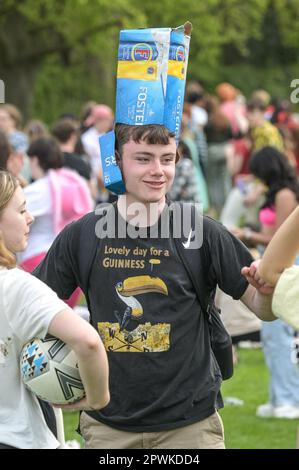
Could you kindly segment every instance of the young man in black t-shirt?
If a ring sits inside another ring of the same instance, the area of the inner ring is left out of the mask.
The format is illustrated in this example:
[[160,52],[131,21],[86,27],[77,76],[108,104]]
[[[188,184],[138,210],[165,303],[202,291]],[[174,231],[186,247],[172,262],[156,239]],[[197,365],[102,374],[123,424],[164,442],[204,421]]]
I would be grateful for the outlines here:
[[[104,229],[94,214],[89,214],[79,221],[65,228],[57,238],[44,260],[34,274],[50,285],[60,297],[67,298],[85,276],[80,267],[79,256],[78,229],[93,221],[97,247],[90,264],[88,285],[85,289],[89,302],[92,323],[99,333],[108,353],[110,372],[110,404],[102,410],[85,410],[81,415],[81,431],[88,448],[156,448],[224,448],[223,426],[218,414],[221,374],[211,349],[208,325],[201,307],[203,301],[217,286],[236,299],[240,299],[263,320],[274,320],[270,307],[271,298],[258,291],[241,276],[241,268],[251,263],[251,257],[245,246],[220,224],[203,216],[202,245],[193,252],[199,259],[198,281],[203,293],[203,299],[198,299],[191,281],[177,253],[172,236],[164,237],[162,218],[167,206],[165,197],[173,181],[177,156],[175,138],[165,127],[157,125],[135,126],[117,125],[116,130],[116,154],[126,187],[125,195],[120,196],[116,205],[114,229],[107,238],[98,238]],[[191,233],[182,242],[183,250],[190,247]],[[126,229],[124,237],[120,233],[120,225]],[[86,257],[90,247],[86,245]]]

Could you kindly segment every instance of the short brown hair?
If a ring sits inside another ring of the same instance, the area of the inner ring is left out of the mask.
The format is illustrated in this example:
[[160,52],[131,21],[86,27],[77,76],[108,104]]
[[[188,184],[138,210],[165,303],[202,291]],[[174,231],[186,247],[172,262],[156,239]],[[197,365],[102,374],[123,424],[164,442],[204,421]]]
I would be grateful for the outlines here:
[[69,119],[61,119],[61,120],[55,123],[53,128],[52,129],[52,133],[54,136],[60,143],[64,143],[68,141],[73,134],[77,134],[78,130],[78,126],[75,123],[75,122]]
[[[0,219],[2,214],[2,213],[12,198],[16,190],[19,185],[19,180],[9,173],[10,172],[0,170]],[[16,267],[16,259],[14,254],[10,251],[8,249],[5,244],[0,231],[0,266],[4,266],[8,268]]]
[[44,171],[48,171],[50,169],[58,169],[62,167],[64,162],[63,152],[61,151],[57,140],[53,137],[42,137],[35,140],[30,144],[27,154],[30,158],[37,157],[40,166]]
[[[115,147],[121,156],[123,146],[131,139],[137,143],[144,141],[149,144],[169,145],[169,140],[175,138],[175,133],[171,132],[164,126],[156,124],[145,125],[141,126],[134,126],[123,124],[115,124],[115,130],[116,140]],[[176,161],[180,158],[177,152]]]

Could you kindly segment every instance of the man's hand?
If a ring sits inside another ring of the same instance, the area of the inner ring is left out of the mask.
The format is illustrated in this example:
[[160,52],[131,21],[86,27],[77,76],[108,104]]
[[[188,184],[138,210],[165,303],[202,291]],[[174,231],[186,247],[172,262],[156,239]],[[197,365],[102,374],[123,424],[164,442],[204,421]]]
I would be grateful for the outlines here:
[[261,277],[258,272],[258,266],[260,262],[260,260],[256,260],[251,263],[250,267],[243,267],[241,271],[241,273],[247,280],[249,284],[250,284],[258,290],[261,294],[266,295],[270,295],[274,292],[274,287],[269,284],[266,283]]

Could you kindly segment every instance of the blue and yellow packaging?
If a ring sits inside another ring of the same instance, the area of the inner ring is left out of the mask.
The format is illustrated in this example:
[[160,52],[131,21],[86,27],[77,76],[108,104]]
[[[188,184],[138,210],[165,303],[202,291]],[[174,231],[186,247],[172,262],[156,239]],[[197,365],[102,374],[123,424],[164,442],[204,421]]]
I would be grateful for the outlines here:
[[189,45],[186,48],[186,37],[183,30],[175,30],[171,32],[170,39],[170,43],[168,63],[167,81],[163,123],[165,127],[175,133],[177,142],[179,139],[182,114],[183,109],[185,85],[186,73],[188,59]]
[[103,179],[105,187],[116,194],[125,194],[125,186],[122,177],[120,169],[116,162],[115,155],[115,135],[114,131],[111,131],[101,136],[99,139],[101,155],[101,159],[103,172]]
[[116,108],[116,122],[131,125],[162,124],[166,126],[170,131],[175,132],[178,141],[183,105],[185,83],[189,50],[190,36],[185,34],[183,25],[175,29],[167,28],[156,28],[132,30],[124,30],[120,32],[120,39],[118,55]]
[[[137,125],[158,124],[163,125],[175,134],[178,143],[179,138],[184,98],[184,94],[190,42],[191,23],[187,23],[177,28],[158,28],[127,30],[121,30],[118,54],[116,103],[116,113],[115,122],[130,125]],[[109,133],[110,144],[106,138],[103,145],[101,140],[106,136],[100,137],[104,183],[107,188],[118,194],[123,194],[124,184],[116,179],[116,166],[121,179],[121,173],[114,159],[114,164],[107,166],[107,157],[115,154],[111,152],[116,138]],[[105,149],[109,148],[108,155]]]

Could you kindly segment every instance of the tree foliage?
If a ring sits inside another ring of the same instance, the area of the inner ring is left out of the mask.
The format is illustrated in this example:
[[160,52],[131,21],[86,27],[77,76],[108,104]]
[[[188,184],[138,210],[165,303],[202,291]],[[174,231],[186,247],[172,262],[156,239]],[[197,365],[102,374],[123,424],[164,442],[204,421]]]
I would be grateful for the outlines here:
[[[229,80],[247,93],[255,86],[285,87],[288,91],[289,81],[299,59],[298,47],[299,39],[299,19],[298,0],[188,0],[153,0],[142,4],[137,0],[3,0],[0,4],[0,77],[6,83],[6,100],[17,103],[27,116],[35,114],[50,122],[63,112],[72,111],[78,112],[81,104],[90,98],[114,105],[116,62],[119,30],[126,28],[170,26],[177,26],[189,19],[193,24],[193,28],[189,61],[188,78],[201,79],[210,91],[218,81]],[[275,80],[271,80],[270,70],[275,70]],[[263,76],[268,77],[266,83],[261,83]]]

